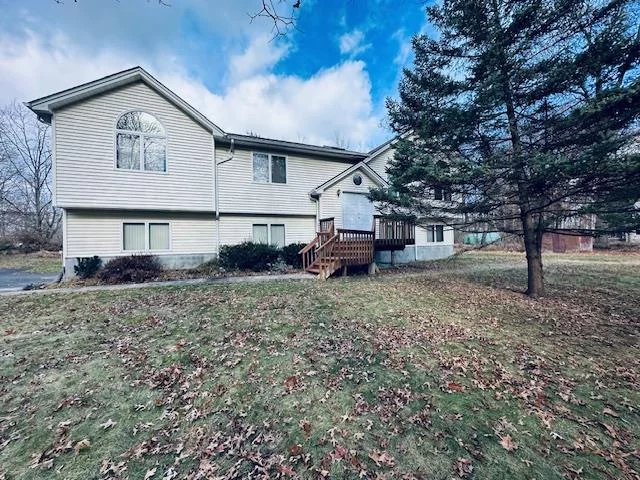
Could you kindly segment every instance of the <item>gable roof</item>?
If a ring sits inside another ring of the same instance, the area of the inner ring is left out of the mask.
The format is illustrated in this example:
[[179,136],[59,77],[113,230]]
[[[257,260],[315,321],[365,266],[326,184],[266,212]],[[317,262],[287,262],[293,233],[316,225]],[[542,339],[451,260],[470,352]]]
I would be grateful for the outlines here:
[[355,164],[341,172],[337,175],[315,188],[312,192],[312,194],[320,194],[322,193],[335,184],[357,170],[361,170],[365,173],[376,183],[380,186],[386,186],[389,184],[370,167],[363,161],[358,162],[360,163]]
[[224,136],[225,132],[192,106],[160,82],[141,67],[137,66],[133,68],[112,74],[105,77],[45,96],[25,103],[41,120],[49,123],[52,115],[55,110],[87,98],[127,85],[138,82],[143,82],[194,120],[215,135]]

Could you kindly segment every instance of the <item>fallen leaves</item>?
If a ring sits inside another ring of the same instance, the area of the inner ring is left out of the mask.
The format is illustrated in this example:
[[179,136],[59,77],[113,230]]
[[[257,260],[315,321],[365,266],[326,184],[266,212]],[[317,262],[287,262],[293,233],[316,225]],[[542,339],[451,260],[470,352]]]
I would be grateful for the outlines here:
[[369,458],[374,461],[374,462],[379,468],[380,466],[393,467],[395,464],[395,458],[385,451],[381,452],[377,450],[373,450],[373,451],[369,453]]
[[103,430],[106,430],[115,426],[118,423],[109,418],[107,421],[99,425]]
[[144,477],[144,480],[148,480],[155,476],[157,469],[158,468],[154,467],[152,468],[147,470],[147,471]]
[[79,441],[74,445],[73,449],[76,455],[77,455],[83,450],[89,449],[91,445],[91,443],[89,439],[86,438]]
[[511,435],[508,434],[502,437],[501,436],[500,442],[501,446],[506,450],[510,452],[516,450],[518,447],[516,443],[512,439]]
[[474,468],[472,464],[470,459],[464,458],[459,456],[454,465],[455,470],[457,475],[461,478],[465,478],[469,477],[472,473]]

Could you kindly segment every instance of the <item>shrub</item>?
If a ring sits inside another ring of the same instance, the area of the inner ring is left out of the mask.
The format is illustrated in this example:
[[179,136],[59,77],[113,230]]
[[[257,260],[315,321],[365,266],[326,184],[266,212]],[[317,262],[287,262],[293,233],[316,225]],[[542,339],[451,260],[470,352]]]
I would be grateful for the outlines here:
[[282,248],[282,259],[286,264],[296,268],[302,268],[302,261],[301,257],[298,252],[304,248],[307,245],[303,243],[292,243]]
[[222,267],[228,269],[234,269],[258,271],[264,271],[269,269],[270,265],[276,263],[281,253],[279,249],[273,246],[260,243],[244,242],[237,245],[225,245],[220,250],[219,260]]
[[157,257],[149,255],[133,255],[131,256],[121,257],[115,258],[106,263],[103,269],[99,272],[98,277],[103,281],[107,283],[113,283],[144,282],[158,277],[163,270]]
[[87,257],[77,258],[77,265],[74,266],[74,273],[78,276],[84,279],[90,278],[94,276],[98,271],[102,265],[102,260],[97,255],[92,257]]
[[190,270],[191,272],[199,275],[210,276],[214,276],[220,273],[221,269],[219,260],[217,258],[210,260],[199,265],[195,267]]

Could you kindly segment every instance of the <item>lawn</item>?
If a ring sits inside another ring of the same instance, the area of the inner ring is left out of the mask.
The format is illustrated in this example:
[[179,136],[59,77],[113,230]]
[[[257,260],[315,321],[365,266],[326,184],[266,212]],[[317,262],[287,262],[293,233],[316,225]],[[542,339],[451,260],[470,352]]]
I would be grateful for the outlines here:
[[545,258],[549,297],[535,301],[522,296],[526,274],[521,254],[472,254],[418,268],[392,269],[372,278],[364,276],[332,279],[326,282],[283,282],[1,297],[2,329],[0,339],[0,478],[76,479],[271,478],[354,478],[439,479],[462,478],[544,479],[555,478],[638,478],[640,467],[640,368],[639,364],[640,256],[600,255],[550,255]]
[[60,253],[42,251],[26,254],[19,253],[11,254],[4,254],[0,253],[0,269],[19,269],[31,272],[42,273],[57,273],[61,271],[62,267],[62,261]]

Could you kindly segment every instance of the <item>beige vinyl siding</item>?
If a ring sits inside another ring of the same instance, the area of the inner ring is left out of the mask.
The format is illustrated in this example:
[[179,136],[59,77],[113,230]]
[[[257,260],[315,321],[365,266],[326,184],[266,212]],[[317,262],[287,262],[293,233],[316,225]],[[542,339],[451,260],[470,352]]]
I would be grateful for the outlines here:
[[221,245],[230,245],[240,243],[244,241],[253,241],[253,224],[262,225],[285,225],[285,244],[296,243],[309,243],[315,236],[315,217],[258,216],[226,216],[222,215],[220,218],[220,241]]
[[387,163],[393,158],[394,148],[387,148],[377,155],[371,159],[367,161],[368,166],[384,179],[388,181],[388,176],[386,172]]
[[123,251],[123,223],[151,222],[156,223],[169,223],[170,245],[170,250],[159,252],[148,252],[155,255],[172,254],[195,254],[216,253],[216,222],[212,214],[157,212],[142,212],[68,210],[66,220],[67,239],[65,257],[71,258],[96,255],[102,256],[126,255],[132,253]]
[[[180,110],[143,83],[136,83],[80,102],[56,112],[55,119],[56,204],[62,207],[125,209],[214,211],[213,138],[211,133],[195,122]],[[115,168],[115,124],[120,115],[130,110],[142,110],[155,116],[165,128],[167,139],[167,172],[135,171]]]
[[[302,157],[275,151],[269,152],[278,155],[283,155],[287,157],[286,171],[287,175],[287,184],[268,183],[270,184],[253,183],[253,170],[252,151],[235,148],[233,159],[218,166],[219,182],[218,180],[220,209],[221,214],[227,213],[245,213],[316,215],[316,205],[308,196],[312,190],[352,165],[352,163]],[[227,148],[216,148],[216,161],[220,162],[228,159],[230,154]]]
[[[372,180],[364,171],[358,169],[323,192],[320,198],[320,218],[334,217],[334,223],[337,228],[342,227],[342,195],[338,196],[338,189],[341,192],[351,192],[367,194],[371,188],[380,186]],[[353,183],[353,176],[357,173],[362,176],[362,183],[358,186]]]

